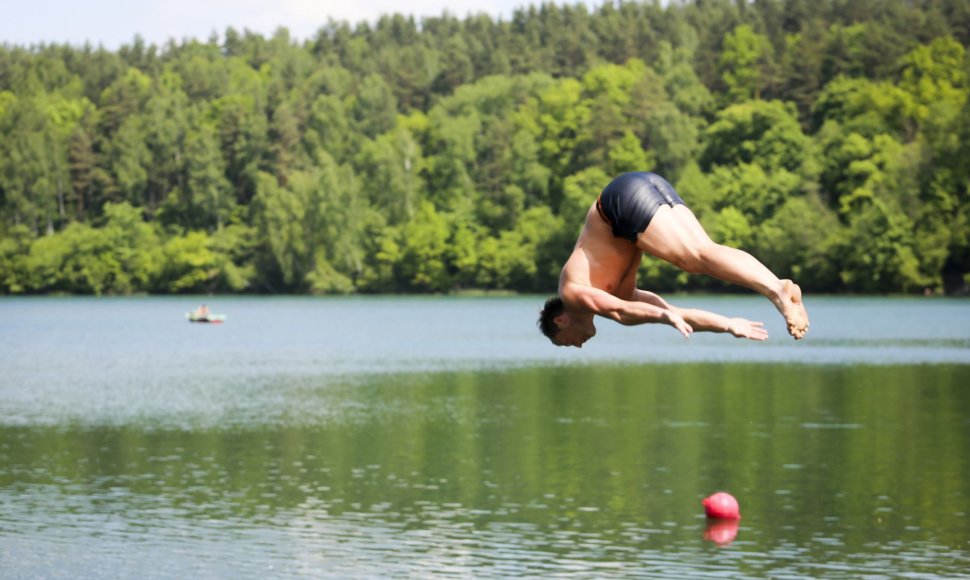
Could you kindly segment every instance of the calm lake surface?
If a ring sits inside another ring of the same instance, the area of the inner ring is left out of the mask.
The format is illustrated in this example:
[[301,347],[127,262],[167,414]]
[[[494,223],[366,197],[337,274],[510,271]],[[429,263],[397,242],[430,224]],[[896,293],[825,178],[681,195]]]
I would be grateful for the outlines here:
[[[770,304],[762,298],[674,296],[672,302],[766,321],[772,340],[760,344],[707,333],[685,340],[667,326],[629,328],[598,320],[599,334],[583,350],[555,348],[534,329],[541,298],[0,298],[0,578],[385,578],[389,577],[970,578],[970,302],[965,300],[807,297],[812,329],[805,341],[791,341]],[[735,525],[706,521],[700,501],[720,489],[736,495],[744,518]],[[204,301],[229,320],[223,325],[188,324],[184,313]]]

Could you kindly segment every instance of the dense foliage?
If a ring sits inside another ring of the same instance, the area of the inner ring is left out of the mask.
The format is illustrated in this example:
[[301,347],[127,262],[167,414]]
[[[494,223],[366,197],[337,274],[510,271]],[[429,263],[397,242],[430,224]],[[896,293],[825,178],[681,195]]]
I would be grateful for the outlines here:
[[[777,272],[814,291],[913,292],[966,289],[970,264],[970,109],[968,99],[970,0],[696,0],[684,3],[606,2],[599,7],[542,5],[520,10],[508,21],[479,16],[415,19],[394,14],[369,25],[328,22],[313,39],[296,43],[283,28],[270,38],[231,29],[208,40],[148,46],[138,38],[117,51],[60,45],[0,46],[0,293],[259,292],[437,292],[468,288],[551,292],[590,203],[614,174],[629,170],[655,170],[671,179],[716,240],[748,249]],[[717,284],[645,259],[640,284],[662,290]]]

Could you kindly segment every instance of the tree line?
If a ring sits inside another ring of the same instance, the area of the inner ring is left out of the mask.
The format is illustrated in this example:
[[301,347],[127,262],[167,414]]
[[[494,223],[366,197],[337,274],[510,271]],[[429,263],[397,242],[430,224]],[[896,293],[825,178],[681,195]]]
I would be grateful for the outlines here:
[[[283,27],[270,37],[231,28],[208,39],[148,45],[139,37],[115,51],[88,45],[0,46],[0,293],[158,293],[203,292],[330,293],[446,292],[471,289],[551,292],[590,204],[614,175],[625,171],[654,170],[671,180],[716,241],[750,250],[780,276],[795,278],[806,290],[828,292],[965,292],[970,281],[970,109],[968,99],[970,0],[695,0],[682,2],[607,2],[599,6],[541,4],[517,10],[508,21],[483,15],[422,18],[393,14],[372,23],[327,22],[312,38],[296,41]],[[654,290],[722,289],[717,281],[688,276],[657,260],[645,260],[640,268],[641,284]]]

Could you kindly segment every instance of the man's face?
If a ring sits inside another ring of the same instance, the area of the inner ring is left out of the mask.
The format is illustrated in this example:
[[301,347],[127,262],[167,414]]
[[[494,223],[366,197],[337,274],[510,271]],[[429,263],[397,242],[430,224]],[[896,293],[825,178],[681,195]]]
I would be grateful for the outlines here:
[[582,348],[583,344],[596,335],[596,329],[591,316],[586,320],[576,317],[565,312],[554,319],[560,330],[553,339],[553,343],[559,346],[573,346],[578,348]]

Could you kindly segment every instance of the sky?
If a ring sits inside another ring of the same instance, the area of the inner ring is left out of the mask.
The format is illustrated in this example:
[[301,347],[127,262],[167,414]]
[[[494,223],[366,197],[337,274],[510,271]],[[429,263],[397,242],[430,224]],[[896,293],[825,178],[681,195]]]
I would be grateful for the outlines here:
[[[309,38],[330,19],[349,22],[374,21],[382,14],[402,13],[416,16],[439,16],[445,12],[461,19],[471,14],[486,13],[495,18],[509,19],[515,9],[542,2],[539,0],[411,0],[407,3],[396,0],[0,0],[0,44],[27,46],[43,43],[66,43],[79,46],[86,42],[112,50],[131,43],[137,33],[149,44],[163,45],[170,39],[182,40],[187,38],[208,39],[214,31],[221,39],[228,26],[240,31],[249,30],[269,37],[279,26],[285,26],[294,39]],[[557,4],[573,4],[579,0],[556,0]],[[596,6],[602,2],[586,0],[587,6]]]

